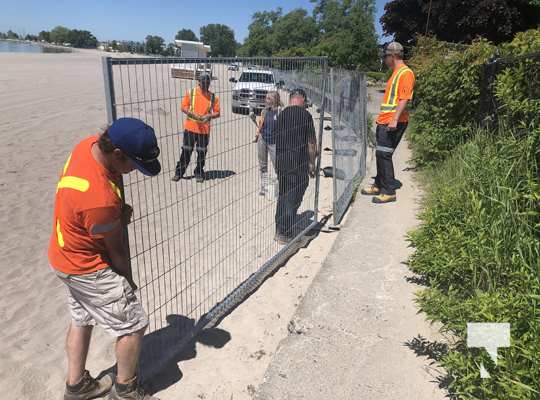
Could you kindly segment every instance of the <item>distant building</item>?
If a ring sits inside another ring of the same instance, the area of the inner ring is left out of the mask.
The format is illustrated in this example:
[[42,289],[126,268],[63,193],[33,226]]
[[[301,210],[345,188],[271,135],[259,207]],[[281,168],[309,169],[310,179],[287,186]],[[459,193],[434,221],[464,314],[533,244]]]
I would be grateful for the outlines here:
[[211,47],[208,45],[206,45],[202,42],[198,42],[182,40],[175,40],[175,45],[180,51],[179,56],[183,58],[206,58],[211,50]]

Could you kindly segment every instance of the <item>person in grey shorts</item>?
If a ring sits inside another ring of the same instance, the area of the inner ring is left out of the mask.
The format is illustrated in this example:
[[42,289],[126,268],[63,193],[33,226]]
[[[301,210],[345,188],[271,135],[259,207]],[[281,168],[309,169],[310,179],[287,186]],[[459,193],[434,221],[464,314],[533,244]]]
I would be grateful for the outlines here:
[[[108,393],[108,400],[158,400],[144,392],[138,385],[137,370],[143,335],[148,324],[148,318],[135,293],[136,287],[132,277],[124,230],[131,219],[132,208],[124,203],[123,194],[120,188],[122,175],[137,169],[147,176],[155,176],[160,172],[161,166],[158,160],[159,150],[154,130],[142,121],[131,118],[121,118],[113,123],[104,133],[87,137],[75,147],[64,165],[56,190],[53,226],[48,252],[49,262],[58,277],[66,286],[71,319],[66,342],[68,369],[64,400],[88,400],[102,397]],[[85,367],[92,331],[94,325],[98,325],[117,339],[116,346],[117,373],[115,379],[108,375],[99,380],[93,378]]]
[[264,196],[267,194],[269,182],[268,163],[268,157],[269,155],[274,168],[275,170],[276,160],[276,152],[275,137],[274,135],[277,118],[281,109],[281,105],[280,97],[278,92],[273,91],[266,94],[266,107],[262,111],[256,138],[257,143],[259,167],[260,171],[261,187],[259,195]]

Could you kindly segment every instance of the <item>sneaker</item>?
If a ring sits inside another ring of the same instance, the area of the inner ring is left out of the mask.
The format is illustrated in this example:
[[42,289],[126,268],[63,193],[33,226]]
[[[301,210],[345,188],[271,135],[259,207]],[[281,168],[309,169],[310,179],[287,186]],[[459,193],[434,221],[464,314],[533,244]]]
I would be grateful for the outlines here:
[[380,194],[380,190],[378,186],[371,184],[373,185],[370,185],[361,189],[361,194],[366,195],[376,195]]
[[279,233],[276,233],[274,239],[277,242],[282,245],[285,245],[291,242],[293,238]]
[[64,396],[64,400],[89,400],[101,397],[110,392],[113,385],[113,381],[111,375],[106,375],[99,380],[94,379],[90,374],[86,369],[81,380],[78,384],[72,385],[66,385]]
[[195,174],[195,179],[197,183],[201,183],[204,182],[205,178],[204,172],[203,174]]
[[146,393],[143,388],[139,386],[136,378],[130,383],[124,384],[120,384],[116,383],[112,388],[109,394],[108,400],[159,400],[158,398]]
[[181,180],[182,179],[182,175],[176,174],[171,178],[172,181],[177,182]]
[[397,199],[396,195],[394,195],[380,194],[379,196],[373,197],[372,202],[378,204],[382,204],[386,203],[395,202]]

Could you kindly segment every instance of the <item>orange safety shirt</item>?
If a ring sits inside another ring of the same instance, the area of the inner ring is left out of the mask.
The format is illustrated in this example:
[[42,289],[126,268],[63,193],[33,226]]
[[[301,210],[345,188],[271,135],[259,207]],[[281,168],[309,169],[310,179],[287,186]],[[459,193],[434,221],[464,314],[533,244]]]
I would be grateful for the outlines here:
[[[386,87],[385,92],[381,106],[381,111],[377,119],[377,124],[385,125],[390,123],[394,116],[397,109],[398,103],[401,100],[411,100],[413,97],[415,78],[413,71],[405,65],[393,71],[392,75],[388,81]],[[401,114],[398,122],[408,122],[409,118],[409,113],[405,110]]]
[[[186,92],[183,98],[182,105],[183,109],[188,109],[198,115],[203,116],[210,113],[219,113],[220,111],[219,98],[211,92],[203,93],[201,89],[197,87]],[[191,132],[202,134],[209,134],[211,123],[209,122],[203,122],[187,117],[184,123],[184,129]]]
[[77,275],[91,273],[109,267],[110,261],[107,255],[104,239],[104,233],[114,229],[120,222],[122,211],[122,202],[120,186],[121,175],[110,172],[95,159],[91,152],[92,145],[98,141],[100,135],[94,135],[83,140],[76,146],[66,162],[57,185],[55,201],[53,228],[48,251],[48,255],[51,266],[57,270],[66,274]]

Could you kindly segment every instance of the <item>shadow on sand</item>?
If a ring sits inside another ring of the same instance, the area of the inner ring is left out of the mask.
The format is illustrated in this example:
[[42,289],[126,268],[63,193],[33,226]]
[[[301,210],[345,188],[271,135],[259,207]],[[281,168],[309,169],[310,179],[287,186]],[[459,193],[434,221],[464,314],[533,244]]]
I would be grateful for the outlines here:
[[[195,328],[194,320],[181,315],[171,314],[166,317],[168,326],[153,332],[144,336],[139,367],[139,378],[146,390],[153,394],[163,390],[180,381],[184,375],[177,364],[183,361],[193,359],[197,356],[196,345],[198,343],[216,348],[223,348],[231,339],[230,333],[222,329],[216,328],[204,329],[194,337],[186,341],[186,337],[189,337]],[[100,377],[107,374],[116,374],[116,364],[101,373]]]

